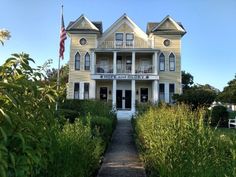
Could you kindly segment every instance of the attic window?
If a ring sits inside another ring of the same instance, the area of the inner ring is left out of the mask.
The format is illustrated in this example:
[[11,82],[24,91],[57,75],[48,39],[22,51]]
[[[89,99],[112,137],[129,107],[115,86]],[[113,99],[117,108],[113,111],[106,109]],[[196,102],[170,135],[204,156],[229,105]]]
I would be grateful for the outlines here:
[[117,33],[116,32],[115,37],[116,46],[123,46],[123,33]]
[[168,39],[164,40],[163,44],[165,44],[163,45],[167,47],[170,46],[170,41],[171,40]]
[[87,41],[85,38],[81,38],[79,42],[81,46],[82,45],[84,45],[88,42]]
[[132,33],[126,33],[126,46],[133,46],[134,36],[134,34]]

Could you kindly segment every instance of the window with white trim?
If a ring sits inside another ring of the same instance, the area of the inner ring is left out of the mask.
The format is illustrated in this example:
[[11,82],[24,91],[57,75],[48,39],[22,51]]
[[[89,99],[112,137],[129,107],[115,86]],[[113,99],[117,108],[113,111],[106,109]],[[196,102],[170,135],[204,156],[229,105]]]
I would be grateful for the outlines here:
[[159,84],[159,97],[160,101],[164,102],[165,100],[165,84]]
[[117,47],[122,46],[123,46],[123,33],[116,33],[115,35],[115,39],[116,45]]
[[134,41],[134,34],[132,33],[126,33],[126,46],[131,46],[132,48]]
[[89,83],[84,83],[84,99],[89,99]]
[[78,83],[74,83],[74,99],[79,99],[80,95],[79,97],[80,93],[79,94],[80,91],[80,84]]
[[172,52],[169,56],[169,70],[171,71],[175,71],[175,56]]
[[169,84],[169,103],[173,103],[174,102],[173,97],[173,96],[175,92],[175,84]]
[[85,70],[90,70],[90,57],[89,53],[86,53],[85,58]]
[[165,57],[163,53],[161,53],[159,57],[159,70],[161,71],[165,71]]
[[75,70],[80,70],[80,54],[77,52],[75,56]]

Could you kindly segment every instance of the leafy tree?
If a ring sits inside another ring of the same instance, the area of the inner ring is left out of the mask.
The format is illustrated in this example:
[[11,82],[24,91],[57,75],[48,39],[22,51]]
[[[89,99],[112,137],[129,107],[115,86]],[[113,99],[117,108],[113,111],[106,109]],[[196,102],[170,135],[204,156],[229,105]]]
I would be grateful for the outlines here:
[[220,93],[217,99],[220,101],[227,103],[231,103],[236,104],[236,76],[235,74],[235,78],[232,80],[228,82],[228,86],[224,87],[223,91]]
[[174,95],[174,99],[178,102],[180,103],[184,103],[189,105],[192,106],[193,109],[195,109],[199,107],[209,107],[215,99],[217,95],[216,89],[213,87],[209,85],[194,85],[194,86],[189,88],[182,94],[181,95],[177,94]]
[[228,112],[226,107],[222,106],[215,106],[212,108],[211,117],[211,125],[214,126],[227,127],[228,125],[229,112]]
[[4,29],[0,29],[0,42],[3,46],[4,45],[4,41],[9,39],[11,36],[9,31]]
[[193,80],[194,78],[190,73],[183,71],[181,72],[182,76],[182,80],[183,90],[184,91],[190,88],[194,82]]

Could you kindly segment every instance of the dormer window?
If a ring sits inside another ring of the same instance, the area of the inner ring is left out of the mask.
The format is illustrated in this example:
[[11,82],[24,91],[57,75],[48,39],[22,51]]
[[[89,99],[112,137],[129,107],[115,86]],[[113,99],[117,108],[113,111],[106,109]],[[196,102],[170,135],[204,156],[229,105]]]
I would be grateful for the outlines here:
[[134,34],[132,33],[126,33],[126,46],[133,46],[134,38]]
[[117,47],[122,46],[123,46],[123,33],[116,33],[115,35],[115,39],[116,45]]

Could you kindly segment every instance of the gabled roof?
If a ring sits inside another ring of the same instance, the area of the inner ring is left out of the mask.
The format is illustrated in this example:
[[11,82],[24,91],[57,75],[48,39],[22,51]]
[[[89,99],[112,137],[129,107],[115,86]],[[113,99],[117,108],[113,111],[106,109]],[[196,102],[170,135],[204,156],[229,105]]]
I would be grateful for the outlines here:
[[124,14],[117,20],[103,33],[103,37],[101,38],[105,39],[112,31],[116,30],[119,26],[125,22],[129,23],[132,28],[134,28],[136,32],[138,32],[141,37],[146,38],[148,37],[146,33],[133,22],[126,14],[126,13]]
[[82,14],[79,18],[75,21],[70,22],[66,29],[66,31],[71,32],[82,32],[87,31],[94,32],[98,32],[102,33],[102,22],[92,22]]
[[[180,22],[176,22],[175,20],[173,20],[169,15],[167,16],[160,22],[154,22],[148,23],[147,28],[147,34],[153,33],[164,34],[179,34],[184,35],[186,32],[184,28]],[[165,27],[165,23],[166,24],[169,23],[170,27]]]

